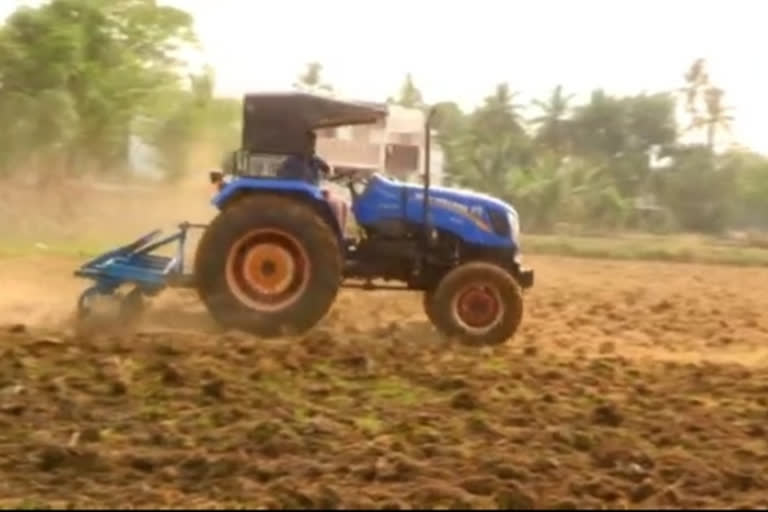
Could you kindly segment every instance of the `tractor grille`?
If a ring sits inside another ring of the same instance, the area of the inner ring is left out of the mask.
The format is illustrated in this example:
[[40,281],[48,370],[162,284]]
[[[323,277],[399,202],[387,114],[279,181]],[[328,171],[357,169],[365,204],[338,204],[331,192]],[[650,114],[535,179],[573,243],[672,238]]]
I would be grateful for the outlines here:
[[510,228],[506,213],[495,209],[489,209],[488,212],[491,226],[493,229],[495,234],[502,237],[507,237],[511,236]]

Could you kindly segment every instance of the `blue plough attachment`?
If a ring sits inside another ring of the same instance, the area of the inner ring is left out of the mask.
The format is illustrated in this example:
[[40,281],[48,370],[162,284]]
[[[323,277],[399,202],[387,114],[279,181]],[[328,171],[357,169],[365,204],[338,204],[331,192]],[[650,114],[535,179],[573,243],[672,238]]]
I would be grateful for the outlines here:
[[[154,296],[167,287],[193,287],[193,281],[190,275],[184,273],[184,254],[189,228],[207,228],[205,224],[194,224],[185,222],[178,225],[178,231],[160,239],[161,231],[155,230],[126,245],[102,254],[87,262],[74,272],[75,276],[94,280],[94,285],[84,291],[78,302],[78,313],[80,317],[86,316],[92,309],[89,304],[94,297],[113,296],[122,285],[133,284],[135,288],[122,299],[121,308],[123,313],[135,314],[139,312],[143,295]],[[173,242],[178,242],[175,256],[162,256],[151,253],[157,249]]]

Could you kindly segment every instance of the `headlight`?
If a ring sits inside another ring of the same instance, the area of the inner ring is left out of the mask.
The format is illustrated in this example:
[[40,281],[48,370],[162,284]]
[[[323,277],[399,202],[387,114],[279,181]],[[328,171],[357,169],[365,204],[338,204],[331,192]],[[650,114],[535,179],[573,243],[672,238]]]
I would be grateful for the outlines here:
[[512,239],[518,243],[520,232],[520,227],[519,220],[517,215],[513,213],[508,211],[507,214],[508,221],[510,228]]

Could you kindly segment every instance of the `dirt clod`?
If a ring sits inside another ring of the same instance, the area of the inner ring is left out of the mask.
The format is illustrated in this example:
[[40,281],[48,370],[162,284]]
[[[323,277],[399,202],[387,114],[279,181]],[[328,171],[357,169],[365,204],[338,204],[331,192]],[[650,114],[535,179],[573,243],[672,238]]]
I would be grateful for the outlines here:
[[[526,297],[526,315],[519,334],[504,346],[479,348],[446,342],[424,320],[420,294],[342,290],[329,316],[315,329],[302,335],[263,339],[239,332],[222,332],[192,290],[170,290],[155,298],[135,331],[113,334],[97,331],[86,337],[73,334],[70,324],[35,319],[33,304],[8,303],[9,289],[0,292],[0,311],[10,320],[0,328],[0,480],[5,505],[29,508],[151,508],[259,508],[478,509],[735,508],[764,508],[768,397],[768,296],[759,288],[737,284],[768,282],[768,269],[579,260],[531,255],[532,265],[546,276]],[[52,301],[52,290],[66,290],[67,315],[82,286],[69,279],[80,259],[41,255],[34,265],[20,258],[0,264],[0,283],[34,282],[42,271],[47,283],[22,295]]]
[[173,365],[168,365],[163,368],[162,373],[162,381],[164,385],[171,386],[177,386],[183,384],[184,379],[179,371]]
[[92,427],[87,427],[81,431],[79,438],[81,442],[90,443],[96,443],[101,441],[102,437],[101,432],[98,428]]
[[530,478],[530,476],[525,469],[513,464],[501,464],[494,467],[492,470],[498,478],[508,481],[527,482]]
[[15,416],[17,417],[22,415],[26,411],[27,407],[23,404],[18,403],[16,404],[12,404],[0,405],[0,413],[11,416]]
[[494,499],[496,505],[499,509],[508,510],[530,510],[536,508],[536,502],[533,496],[516,486],[510,486],[496,492]]
[[457,377],[446,377],[444,378],[440,378],[435,384],[435,389],[442,391],[454,391],[463,389],[469,386],[464,379]]
[[206,457],[197,455],[199,456],[192,456],[182,461],[179,467],[180,475],[184,478],[197,481],[203,479],[207,474],[209,470],[209,462]]
[[128,385],[120,380],[115,380],[110,383],[109,390],[110,394],[114,396],[120,396],[125,395],[128,391]]
[[652,483],[648,482],[644,482],[639,484],[633,488],[630,495],[630,499],[635,503],[639,503],[644,501],[654,495],[657,491],[656,487]]
[[594,424],[610,427],[618,427],[623,423],[624,418],[619,409],[615,404],[604,404],[594,408],[592,415],[592,420]]
[[223,398],[224,394],[224,384],[223,380],[219,379],[213,379],[203,384],[201,389],[204,395],[212,398],[219,399]]
[[14,324],[8,328],[8,332],[12,334],[20,334],[24,333],[28,330],[27,329],[26,325],[22,324]]
[[460,485],[463,489],[472,494],[479,495],[491,495],[499,486],[499,481],[492,477],[475,476],[477,477],[471,477],[461,482]]
[[39,455],[39,459],[38,466],[41,471],[51,471],[63,465],[69,459],[69,454],[67,450],[63,448],[54,446],[50,446],[42,449]]
[[38,467],[41,471],[48,472],[63,468],[70,468],[77,471],[84,472],[94,472],[103,471],[106,465],[105,462],[97,452],[89,450],[79,450],[72,448],[67,448],[56,446],[47,446],[40,450],[38,457]]
[[39,338],[35,340],[34,344],[40,346],[58,346],[64,344],[61,338],[56,337],[52,337],[48,336],[50,337],[45,337]]
[[599,354],[604,355],[611,354],[615,352],[616,350],[616,346],[615,342],[609,341],[607,342],[603,342],[600,346],[598,350]]
[[591,450],[594,445],[594,441],[592,437],[588,434],[583,432],[576,432],[572,437],[571,441],[573,446],[576,450],[583,451],[587,451]]
[[137,456],[131,458],[130,465],[133,468],[139,471],[146,473],[151,473],[155,468],[155,463],[152,459],[148,457],[143,457]]
[[455,394],[451,400],[451,406],[455,409],[469,410],[473,410],[479,407],[479,403],[475,395],[468,391],[460,391]]

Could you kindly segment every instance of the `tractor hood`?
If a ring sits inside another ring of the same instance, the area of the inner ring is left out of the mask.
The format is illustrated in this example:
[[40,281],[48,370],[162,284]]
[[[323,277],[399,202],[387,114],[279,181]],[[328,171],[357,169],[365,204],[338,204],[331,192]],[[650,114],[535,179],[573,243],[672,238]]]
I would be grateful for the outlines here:
[[[518,240],[520,228],[518,212],[513,206],[499,199],[486,194],[467,189],[432,186],[429,189],[429,202],[434,207],[459,213],[463,216],[479,219],[484,219],[480,222],[486,222],[493,219],[506,218],[514,243],[519,244]],[[410,190],[412,200],[418,202],[423,201],[424,187],[414,183],[404,183],[395,181],[376,173],[372,179],[385,183],[390,187],[405,187]]]
[[[436,186],[429,186],[430,203],[441,203],[450,208],[456,208],[472,212],[473,208],[487,209],[500,214],[505,214],[514,219],[516,224],[518,220],[518,213],[512,205],[490,195],[467,189]],[[424,187],[415,183],[407,183],[392,179],[376,171],[370,178],[375,182],[380,183],[386,187],[405,187],[416,201],[423,200]]]
[[468,209],[471,214],[477,214],[484,216],[479,210],[485,210],[485,215],[492,217],[502,215],[506,216],[511,236],[515,244],[519,246],[520,224],[518,212],[513,206],[499,199],[486,194],[464,189],[440,187],[430,187],[430,197],[444,201],[449,201],[462,204]]
[[516,218],[519,216],[516,210],[511,204],[486,194],[466,189],[432,186],[430,189],[430,196],[438,197],[466,204],[471,204],[480,205],[503,212],[511,214]]

